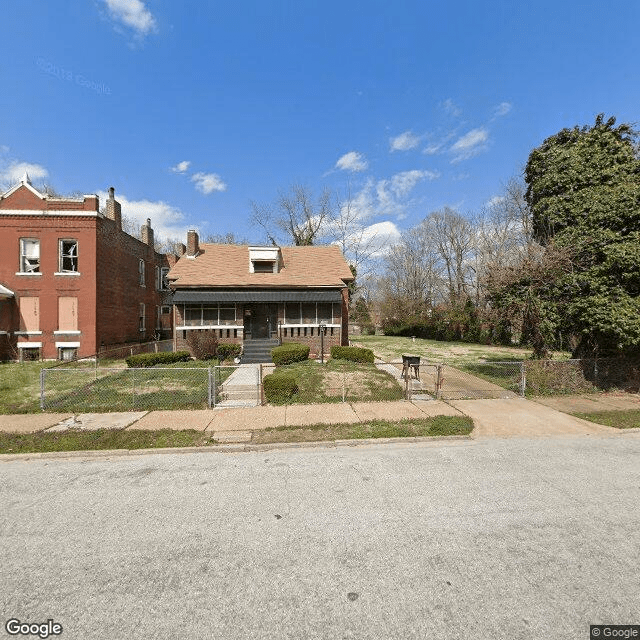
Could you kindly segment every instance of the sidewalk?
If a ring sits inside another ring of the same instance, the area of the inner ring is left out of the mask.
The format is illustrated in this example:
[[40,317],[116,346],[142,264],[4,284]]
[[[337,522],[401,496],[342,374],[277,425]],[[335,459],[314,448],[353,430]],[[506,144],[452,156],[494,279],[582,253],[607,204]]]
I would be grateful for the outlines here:
[[402,400],[393,402],[334,403],[306,405],[263,406],[209,410],[192,410],[82,414],[55,414],[51,413],[8,415],[0,415],[0,431],[25,433],[59,431],[71,428],[87,430],[104,429],[192,429],[220,434],[229,434],[221,438],[239,441],[245,436],[247,440],[252,430],[289,426],[301,426],[313,424],[357,423],[375,419],[392,420],[427,417],[439,415],[462,415],[459,411],[441,401],[411,402]]
[[590,407],[607,408],[613,410],[622,406],[640,406],[640,398],[631,395],[614,402],[610,397],[593,397],[550,399],[544,404],[522,398],[442,401],[431,400],[425,401],[364,402],[302,405],[237,407],[219,409],[109,413],[94,414],[50,413],[10,415],[0,415],[0,431],[24,433],[63,431],[72,428],[85,430],[106,429],[191,429],[210,432],[221,442],[245,442],[251,438],[251,431],[284,426],[302,426],[314,424],[356,423],[374,420],[395,420],[443,415],[465,415],[474,419],[473,437],[542,437],[560,435],[619,434],[625,431],[599,425],[571,416],[548,404],[573,410],[586,401]]

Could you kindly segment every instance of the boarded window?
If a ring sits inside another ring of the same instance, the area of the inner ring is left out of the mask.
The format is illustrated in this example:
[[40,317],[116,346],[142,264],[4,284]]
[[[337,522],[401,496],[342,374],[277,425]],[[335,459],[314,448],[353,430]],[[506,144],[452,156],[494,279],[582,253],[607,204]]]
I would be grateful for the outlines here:
[[144,332],[146,327],[145,308],[145,304],[140,302],[139,307],[139,331]]
[[20,240],[20,271],[24,273],[40,273],[40,244],[38,239],[23,239]]
[[275,261],[254,261],[253,264],[254,273],[273,273],[275,270]]
[[20,323],[21,331],[25,331],[29,332],[34,331],[39,331],[39,297],[21,297],[19,301],[20,317]]
[[60,272],[78,272],[78,245],[77,240],[66,240],[62,239],[59,244],[59,268]]
[[78,327],[78,299],[75,297],[60,297],[58,300],[58,331],[77,331]]
[[139,260],[139,282],[140,286],[145,286],[145,264],[143,260]]

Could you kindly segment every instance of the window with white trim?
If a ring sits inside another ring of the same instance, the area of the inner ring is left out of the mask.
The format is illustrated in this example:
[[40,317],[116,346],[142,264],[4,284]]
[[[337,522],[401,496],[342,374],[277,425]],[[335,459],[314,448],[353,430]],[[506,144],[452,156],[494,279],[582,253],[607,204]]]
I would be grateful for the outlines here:
[[58,347],[58,359],[62,361],[73,361],[77,360],[78,349],[74,347]]
[[69,273],[78,272],[78,242],[74,239],[59,239],[59,272],[64,273]]
[[163,291],[169,289],[169,286],[167,276],[170,269],[168,267],[164,267],[160,268],[156,267],[157,279],[157,289]]
[[20,238],[20,273],[40,273],[40,242],[38,239],[26,238]]
[[139,262],[139,285],[143,287],[145,286],[145,264],[144,260],[140,259]]
[[145,314],[145,304],[140,302],[139,307],[139,331],[143,333],[146,329],[145,325],[146,321]]

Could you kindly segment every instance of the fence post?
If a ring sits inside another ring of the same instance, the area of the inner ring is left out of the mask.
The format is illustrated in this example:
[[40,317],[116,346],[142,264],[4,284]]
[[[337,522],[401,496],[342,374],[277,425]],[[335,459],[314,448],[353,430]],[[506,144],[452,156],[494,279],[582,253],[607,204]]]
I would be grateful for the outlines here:
[[442,374],[443,372],[443,363],[437,365],[436,389],[436,398],[438,401],[441,397],[441,393],[443,378]]
[[212,392],[212,408],[215,408],[216,404],[217,391],[216,380],[216,368],[214,365],[213,370]]
[[264,393],[262,381],[263,379],[263,365],[261,362],[259,365],[259,370],[258,385],[257,394],[259,401],[260,406],[263,406],[265,404],[264,399]]
[[211,409],[212,407],[212,371],[211,367],[212,366],[208,367],[208,408]]
[[135,368],[131,368],[132,382],[132,407],[134,410],[136,405],[135,396]]
[[594,360],[594,382],[596,387],[598,387],[598,363],[597,354]]
[[343,403],[345,402],[346,394],[346,375],[345,370],[343,365],[342,387],[342,399]]
[[40,372],[40,407],[44,412],[45,404],[45,370],[43,367]]
[[523,360],[521,363],[520,390],[520,395],[521,397],[525,397],[526,385],[526,372],[525,363]]

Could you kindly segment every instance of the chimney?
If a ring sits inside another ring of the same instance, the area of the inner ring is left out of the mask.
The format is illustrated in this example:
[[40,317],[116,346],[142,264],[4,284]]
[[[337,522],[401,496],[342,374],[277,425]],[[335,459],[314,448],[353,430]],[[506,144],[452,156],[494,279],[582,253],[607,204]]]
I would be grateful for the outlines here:
[[199,251],[199,238],[197,232],[192,229],[187,232],[187,250],[186,248],[187,257],[194,258],[198,255]]
[[121,230],[122,227],[121,222],[121,207],[120,203],[116,201],[114,196],[115,190],[112,186],[109,189],[109,196],[106,202],[106,215],[108,219],[114,220],[118,229]]
[[149,218],[146,220],[146,224],[141,227],[141,240],[150,247],[154,247],[154,233],[151,227],[151,221]]

